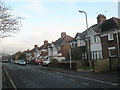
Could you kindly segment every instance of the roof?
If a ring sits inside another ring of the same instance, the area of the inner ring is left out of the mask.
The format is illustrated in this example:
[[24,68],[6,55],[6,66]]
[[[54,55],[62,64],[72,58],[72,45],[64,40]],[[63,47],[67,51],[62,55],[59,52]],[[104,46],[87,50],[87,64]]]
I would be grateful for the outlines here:
[[83,37],[83,34],[81,33],[77,33],[75,37],[76,39],[79,35],[79,37]]
[[48,45],[49,45],[49,43],[47,44],[43,44],[40,48],[39,46],[39,50],[46,49],[47,49]]
[[69,40],[70,42],[73,38],[71,36],[67,35],[63,38],[60,38],[54,42],[53,43],[53,44],[58,45],[64,43],[69,43]]
[[113,17],[103,22],[100,27],[101,28],[101,32],[108,31],[109,30],[116,29],[120,28],[120,19]]

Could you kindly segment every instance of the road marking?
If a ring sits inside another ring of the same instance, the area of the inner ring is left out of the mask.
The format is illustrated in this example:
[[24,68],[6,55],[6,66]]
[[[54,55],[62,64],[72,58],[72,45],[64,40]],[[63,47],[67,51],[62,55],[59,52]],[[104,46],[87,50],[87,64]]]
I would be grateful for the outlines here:
[[42,71],[38,71],[38,72],[45,73],[47,72]]
[[[5,76],[4,78],[3,76],[3,81],[6,82]],[[3,75],[4,77],[4,73],[2,73]],[[6,84],[5,87],[6,88],[7,88]]]
[[71,81],[75,81],[76,80],[70,79]]
[[11,78],[8,73],[6,69],[3,67],[4,70],[10,80],[10,81],[12,84],[15,90],[17,90],[17,89]]
[[43,71],[42,71],[42,73],[47,73]]
[[59,72],[55,72],[60,74],[62,73]]
[[111,85],[115,86],[119,85],[114,83]]
[[47,73],[51,75],[53,73]]
[[63,78],[63,76],[58,76],[61,78]]
[[99,82],[104,83],[110,84],[115,86],[116,85],[117,86],[119,84],[115,83],[114,83],[106,81],[100,80],[89,78],[84,77],[75,75],[65,74],[64,72],[64,75],[73,76],[71,77],[76,77],[88,80]]
[[88,83],[84,83],[84,82],[81,84],[88,85],[90,85]]

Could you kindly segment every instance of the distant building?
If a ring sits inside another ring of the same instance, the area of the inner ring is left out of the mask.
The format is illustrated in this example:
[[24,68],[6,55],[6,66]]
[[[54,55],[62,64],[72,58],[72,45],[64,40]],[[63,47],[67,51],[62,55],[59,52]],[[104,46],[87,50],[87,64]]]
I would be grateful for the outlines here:
[[61,37],[54,42],[53,41],[50,45],[49,43],[48,50],[48,56],[55,57],[53,58],[63,57],[67,59],[69,58],[69,55],[68,55],[70,47],[69,43],[73,38],[70,36],[65,33],[67,32],[62,32],[61,35]]

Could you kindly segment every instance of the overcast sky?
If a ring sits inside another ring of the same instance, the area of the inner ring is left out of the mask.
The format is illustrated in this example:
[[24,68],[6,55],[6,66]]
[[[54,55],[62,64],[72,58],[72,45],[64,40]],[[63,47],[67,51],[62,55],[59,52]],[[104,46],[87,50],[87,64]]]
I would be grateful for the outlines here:
[[24,18],[26,18],[22,20],[22,27],[20,28],[20,32],[17,34],[13,34],[14,37],[10,37],[2,39],[1,38],[2,48],[2,52],[12,54],[20,50],[23,51],[23,50],[32,49],[35,44],[36,44],[39,46],[41,46],[43,44],[44,40],[48,40],[49,43],[58,39],[59,37],[60,39],[61,32],[66,32],[66,34],[71,36],[74,37],[75,37],[76,33],[79,32],[83,32],[86,28],[85,15],[82,13],[77,12],[80,10],[86,11],[88,18],[88,24],[89,28],[91,25],[98,23],[97,22],[96,18],[98,14],[104,14],[107,18],[108,19],[112,17],[118,17],[118,0],[101,0],[101,2],[100,2],[93,0],[83,0],[85,1],[77,0],[56,0],[58,1],[52,0],[8,0],[6,2],[6,5],[14,9],[12,13],[17,16],[19,16]]

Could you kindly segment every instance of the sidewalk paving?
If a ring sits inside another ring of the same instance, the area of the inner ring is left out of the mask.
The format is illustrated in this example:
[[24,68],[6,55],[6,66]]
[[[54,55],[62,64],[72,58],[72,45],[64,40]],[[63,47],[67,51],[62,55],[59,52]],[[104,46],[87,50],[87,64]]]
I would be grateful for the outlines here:
[[[91,78],[91,79],[101,80],[101,81],[107,81],[107,82],[117,83],[117,85],[119,80],[118,79],[120,79],[118,78],[119,75],[118,75],[118,71],[114,71],[114,72],[99,72],[99,73],[97,72],[97,73],[96,72],[92,72],[87,70],[87,71],[73,71],[74,70],[60,69],[60,68],[43,67],[44,69],[48,69],[48,70],[54,70],[54,71],[58,71],[63,73],[72,74],[72,75],[81,76],[81,77]],[[41,66],[42,67],[42,66]]]

